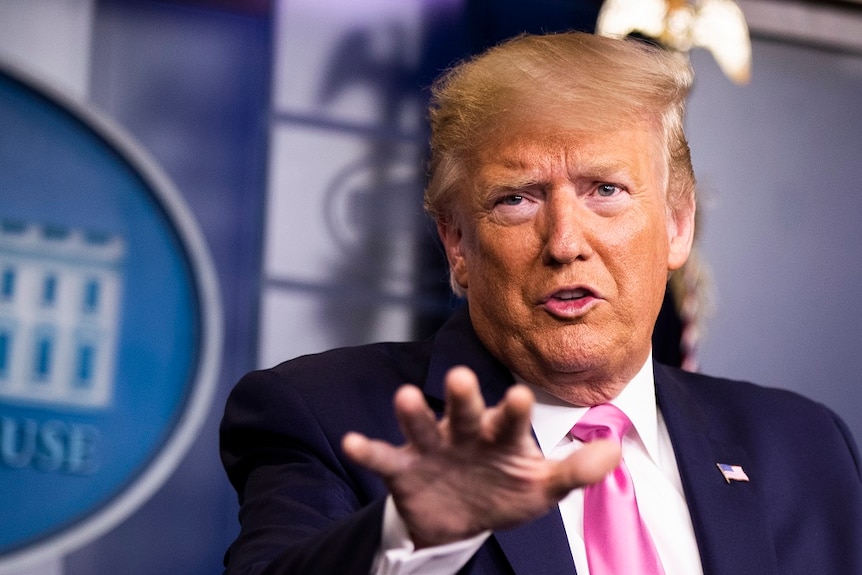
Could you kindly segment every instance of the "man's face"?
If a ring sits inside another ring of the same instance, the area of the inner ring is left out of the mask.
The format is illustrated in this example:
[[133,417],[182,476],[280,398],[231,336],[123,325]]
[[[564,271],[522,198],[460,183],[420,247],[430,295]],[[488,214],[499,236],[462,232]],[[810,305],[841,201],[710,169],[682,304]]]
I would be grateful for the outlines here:
[[591,405],[614,397],[648,358],[653,327],[663,298],[668,271],[680,267],[688,256],[693,230],[694,205],[673,216],[665,203],[668,174],[658,129],[647,123],[597,133],[550,135],[547,129],[531,129],[510,140],[481,150],[471,169],[471,185],[457,200],[451,221],[438,226],[455,280],[466,289],[472,320],[478,335],[491,352],[523,378],[574,404]]

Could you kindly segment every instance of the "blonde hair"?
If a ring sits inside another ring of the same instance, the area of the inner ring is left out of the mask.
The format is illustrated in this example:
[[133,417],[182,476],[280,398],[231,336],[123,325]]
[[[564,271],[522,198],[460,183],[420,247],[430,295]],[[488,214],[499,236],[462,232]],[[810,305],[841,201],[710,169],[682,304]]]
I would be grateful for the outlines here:
[[657,122],[663,132],[669,177],[667,199],[670,209],[675,210],[694,200],[695,180],[683,127],[685,104],[693,79],[691,67],[683,56],[636,40],[610,38],[575,32],[547,35],[520,35],[448,70],[433,84],[430,110],[431,148],[428,184],[425,193],[425,208],[436,221],[447,220],[451,217],[454,197],[470,189],[470,166],[484,147],[527,125],[539,121],[546,125],[550,122],[564,130],[591,131],[606,129],[645,119]]

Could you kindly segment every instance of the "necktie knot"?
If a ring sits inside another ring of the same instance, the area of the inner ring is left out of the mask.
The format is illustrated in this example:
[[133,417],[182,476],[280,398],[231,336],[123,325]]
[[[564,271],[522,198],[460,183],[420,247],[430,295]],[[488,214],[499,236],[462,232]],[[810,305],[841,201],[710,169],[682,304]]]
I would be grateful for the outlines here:
[[602,404],[590,408],[571,430],[573,436],[584,442],[588,442],[598,439],[613,439],[620,443],[623,437],[631,427],[631,420],[618,408],[611,404]]

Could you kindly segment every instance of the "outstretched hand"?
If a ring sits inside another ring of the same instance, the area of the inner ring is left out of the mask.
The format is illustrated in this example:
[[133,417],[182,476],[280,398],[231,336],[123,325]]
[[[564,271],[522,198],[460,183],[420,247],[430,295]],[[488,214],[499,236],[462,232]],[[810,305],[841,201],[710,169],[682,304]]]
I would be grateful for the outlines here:
[[446,376],[447,406],[445,416],[438,421],[418,388],[406,384],[395,394],[395,412],[407,440],[406,444],[398,447],[383,441],[373,440],[357,433],[348,433],[343,440],[343,450],[353,460],[382,476],[417,548],[438,545],[468,538],[487,530],[510,528],[542,516],[573,489],[598,481],[619,464],[620,446],[612,441],[594,441],[561,461],[545,460],[531,433],[530,413],[534,400],[532,392],[524,385],[513,385],[498,406],[487,408],[483,400],[475,374],[466,367],[455,367]]

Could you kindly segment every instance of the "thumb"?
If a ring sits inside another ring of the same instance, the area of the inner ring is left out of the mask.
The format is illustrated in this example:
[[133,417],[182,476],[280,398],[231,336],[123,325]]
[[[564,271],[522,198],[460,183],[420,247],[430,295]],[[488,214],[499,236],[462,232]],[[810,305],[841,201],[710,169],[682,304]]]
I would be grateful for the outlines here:
[[549,479],[549,489],[551,494],[559,500],[566,496],[571,490],[600,481],[620,464],[621,456],[621,446],[616,440],[595,440],[585,445],[580,449],[557,463]]

